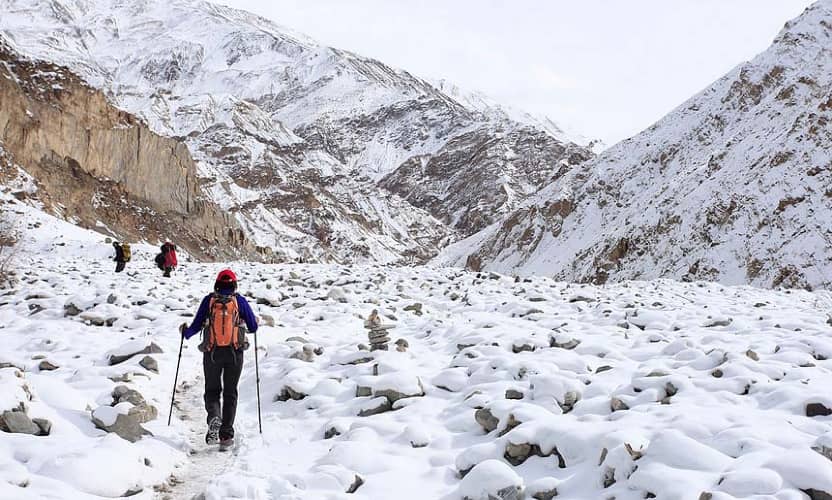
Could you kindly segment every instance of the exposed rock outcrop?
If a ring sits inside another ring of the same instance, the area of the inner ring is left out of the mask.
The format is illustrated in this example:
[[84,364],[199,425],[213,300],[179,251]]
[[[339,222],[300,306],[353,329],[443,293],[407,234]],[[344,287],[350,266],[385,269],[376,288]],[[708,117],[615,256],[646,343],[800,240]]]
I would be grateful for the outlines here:
[[222,211],[202,193],[195,164],[186,146],[181,141],[156,135],[139,119],[113,106],[102,92],[93,89],[65,67],[21,57],[6,39],[0,36],[0,141],[14,162],[35,178],[39,186],[37,198],[55,211],[87,228],[100,229],[100,221],[122,238],[152,240],[170,237],[193,254],[200,257],[230,257],[248,249],[242,231],[231,215]]

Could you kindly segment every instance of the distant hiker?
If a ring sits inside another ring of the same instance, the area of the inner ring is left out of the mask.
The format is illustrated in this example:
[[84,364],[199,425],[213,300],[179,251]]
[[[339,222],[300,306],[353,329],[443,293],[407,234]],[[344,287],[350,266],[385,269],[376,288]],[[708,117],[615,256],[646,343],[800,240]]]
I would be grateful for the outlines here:
[[131,252],[130,245],[126,243],[121,244],[118,242],[112,242],[115,250],[115,255],[114,260],[116,264],[115,272],[118,273],[123,271],[125,267],[127,262],[131,261]]
[[155,257],[155,262],[158,268],[164,272],[163,277],[171,277],[171,273],[178,264],[175,245],[168,241],[166,241],[160,248],[161,252]]
[[[205,439],[208,444],[220,443],[221,448],[229,446],[233,443],[235,418],[238,394],[237,387],[243,365],[243,351],[249,346],[245,336],[246,328],[252,333],[256,332],[258,327],[255,316],[245,298],[237,294],[237,278],[231,270],[223,270],[217,276],[214,287],[214,292],[205,296],[191,325],[184,323],[180,326],[180,331],[186,340],[202,330],[202,340],[198,349],[203,352],[203,362],[205,385],[204,400],[207,413],[208,430]],[[222,392],[222,405],[219,401]]]

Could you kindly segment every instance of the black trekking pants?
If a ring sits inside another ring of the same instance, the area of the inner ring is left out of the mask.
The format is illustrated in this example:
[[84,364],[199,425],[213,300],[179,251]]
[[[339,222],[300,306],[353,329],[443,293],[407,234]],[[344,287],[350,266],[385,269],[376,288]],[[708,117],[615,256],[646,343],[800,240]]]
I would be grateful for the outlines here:
[[126,263],[126,262],[121,261],[117,261],[115,271],[116,273],[121,272],[124,270]]
[[[207,413],[207,421],[209,425],[213,418],[220,417],[222,422],[219,434],[220,439],[234,438],[233,426],[235,418],[238,395],[237,387],[243,365],[243,350],[236,351],[231,347],[217,347],[211,352],[204,352],[203,361],[205,384],[204,400]],[[222,405],[219,401],[222,393]]]

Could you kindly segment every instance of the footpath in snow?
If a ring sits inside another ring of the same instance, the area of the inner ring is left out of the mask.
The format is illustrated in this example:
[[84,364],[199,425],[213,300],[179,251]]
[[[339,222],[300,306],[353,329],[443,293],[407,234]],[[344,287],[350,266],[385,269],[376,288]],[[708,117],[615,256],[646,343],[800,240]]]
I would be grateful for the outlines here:
[[[26,426],[37,417],[33,434],[0,432],[0,498],[99,498],[134,494],[134,498],[369,499],[556,498],[677,499],[828,499],[832,491],[832,332],[829,322],[830,300],[825,292],[773,291],[665,281],[595,287],[443,269],[231,264],[263,325],[259,333],[263,434],[258,434],[253,348],[246,352],[236,427],[241,441],[231,453],[217,453],[204,446],[201,364],[196,338],[185,344],[172,426],[166,424],[179,344],[177,324],[189,320],[222,265],[186,263],[167,281],[152,266],[152,247],[137,246],[126,273],[114,275],[103,237],[44,225],[31,228],[17,288],[0,293],[0,406],[4,421]],[[375,308],[389,329],[390,351],[369,351],[364,321]],[[122,361],[115,357],[145,350]],[[133,443],[101,426],[135,439]]]

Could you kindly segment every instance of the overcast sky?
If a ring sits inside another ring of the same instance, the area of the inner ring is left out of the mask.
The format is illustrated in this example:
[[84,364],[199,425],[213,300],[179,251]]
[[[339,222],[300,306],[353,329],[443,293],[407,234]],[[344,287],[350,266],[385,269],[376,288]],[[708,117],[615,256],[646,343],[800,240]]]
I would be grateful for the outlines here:
[[467,89],[480,91],[500,101],[533,113],[546,115],[567,129],[591,138],[600,138],[610,145],[642,130],[726,72],[766,48],[787,20],[798,15],[812,0],[486,0],[216,0],[221,3],[252,11],[329,45],[372,57],[428,79],[444,78]]

